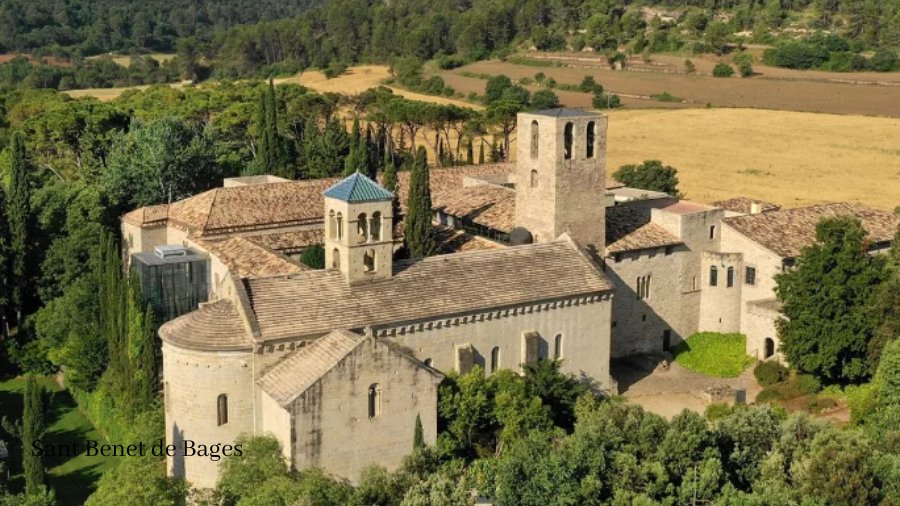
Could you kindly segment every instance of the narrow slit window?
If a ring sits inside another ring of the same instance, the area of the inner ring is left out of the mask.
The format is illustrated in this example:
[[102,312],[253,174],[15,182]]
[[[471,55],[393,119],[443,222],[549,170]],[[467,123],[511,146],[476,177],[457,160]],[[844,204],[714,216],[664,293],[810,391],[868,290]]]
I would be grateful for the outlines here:
[[564,158],[568,160],[572,158],[573,140],[573,131],[574,127],[573,123],[567,123],[564,128]]
[[382,408],[381,389],[380,385],[376,383],[370,386],[368,392],[368,415],[370,419],[379,416],[381,413]]
[[531,136],[530,155],[532,159],[537,158],[539,153],[539,128],[537,120],[531,122]]
[[226,394],[220,394],[217,399],[217,425],[220,426],[224,425],[228,423],[228,399]]
[[710,270],[710,274],[709,285],[714,287],[717,286],[717,280],[718,272],[717,267],[711,265]]
[[557,334],[555,337],[554,359],[561,359],[563,355],[563,338],[562,334]]
[[586,157],[590,159],[594,157],[595,141],[595,122],[592,121],[587,124],[586,139]]
[[491,351],[491,355],[490,372],[493,373],[497,371],[499,367],[500,351],[499,347],[494,346]]

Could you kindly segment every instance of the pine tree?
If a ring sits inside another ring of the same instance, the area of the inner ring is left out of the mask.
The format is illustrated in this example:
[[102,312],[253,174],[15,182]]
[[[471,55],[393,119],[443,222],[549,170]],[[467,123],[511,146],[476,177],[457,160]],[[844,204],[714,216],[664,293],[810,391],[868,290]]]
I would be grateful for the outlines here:
[[415,420],[414,438],[413,447],[414,451],[423,449],[425,446],[423,428],[420,416],[418,413]]
[[10,295],[10,290],[12,283],[10,268],[10,232],[7,211],[6,193],[2,185],[0,185],[0,339],[5,337],[7,318],[11,317],[10,306],[11,302]]
[[427,163],[427,157],[424,147],[419,147],[414,161],[410,180],[405,233],[408,250],[413,258],[421,258],[433,254],[436,248],[432,217],[432,201],[430,193],[429,170]]
[[43,493],[44,477],[44,467],[40,456],[31,451],[33,443],[41,440],[45,431],[43,398],[42,397],[42,389],[33,375],[28,375],[26,379],[22,425],[23,468],[25,480],[25,495],[32,496]]
[[478,164],[484,164],[485,162],[484,140],[482,139],[479,150]]
[[28,163],[25,151],[24,137],[19,131],[12,136],[11,147],[12,154],[11,167],[11,186],[8,204],[8,217],[10,232],[12,303],[17,323],[31,310],[32,278],[33,274],[31,254],[31,246],[33,242],[33,218],[30,205],[30,185],[28,177]]

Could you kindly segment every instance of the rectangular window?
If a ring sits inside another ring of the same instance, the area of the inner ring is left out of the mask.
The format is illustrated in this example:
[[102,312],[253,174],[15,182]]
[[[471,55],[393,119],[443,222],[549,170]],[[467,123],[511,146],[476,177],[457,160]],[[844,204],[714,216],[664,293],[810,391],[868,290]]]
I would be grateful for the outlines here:
[[711,225],[709,229],[709,239],[711,240],[715,238],[716,227],[715,225]]
[[755,267],[749,267],[749,266],[745,268],[745,283],[748,285],[755,285],[755,279],[756,271]]

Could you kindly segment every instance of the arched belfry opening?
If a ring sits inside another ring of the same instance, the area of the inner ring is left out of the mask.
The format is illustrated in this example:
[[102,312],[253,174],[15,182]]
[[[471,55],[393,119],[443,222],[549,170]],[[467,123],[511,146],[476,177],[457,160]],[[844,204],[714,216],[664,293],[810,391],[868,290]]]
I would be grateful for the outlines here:
[[586,134],[586,158],[594,158],[595,154],[596,130],[596,124],[593,120],[587,123]]
[[564,159],[568,160],[572,158],[573,153],[574,129],[574,124],[571,122],[567,122],[564,128]]
[[357,230],[358,240],[361,242],[367,242],[369,239],[369,235],[368,218],[366,213],[360,213],[357,217]]
[[534,119],[531,123],[530,138],[531,145],[530,146],[530,154],[532,159],[538,158],[539,152],[539,123]]
[[377,211],[372,214],[371,221],[370,230],[370,234],[372,241],[381,241],[382,215],[381,211]]

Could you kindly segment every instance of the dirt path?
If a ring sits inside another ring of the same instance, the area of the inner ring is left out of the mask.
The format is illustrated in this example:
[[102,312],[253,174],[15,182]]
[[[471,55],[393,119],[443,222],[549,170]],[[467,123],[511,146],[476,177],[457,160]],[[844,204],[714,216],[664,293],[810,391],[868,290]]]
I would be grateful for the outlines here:
[[746,402],[753,402],[761,389],[752,374],[752,368],[748,368],[742,375],[736,378],[718,378],[706,376],[686,369],[673,361],[668,370],[650,373],[634,368],[618,365],[613,367],[613,376],[624,389],[621,393],[630,401],[642,406],[648,411],[670,418],[687,409],[700,413],[704,412],[708,404],[700,395],[706,388],[726,386],[746,392]]

